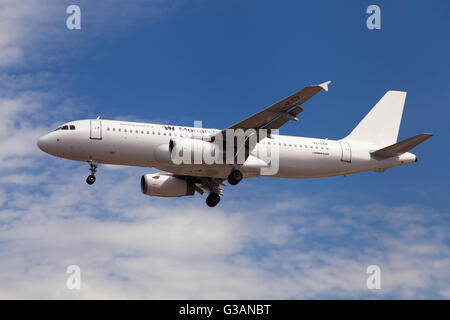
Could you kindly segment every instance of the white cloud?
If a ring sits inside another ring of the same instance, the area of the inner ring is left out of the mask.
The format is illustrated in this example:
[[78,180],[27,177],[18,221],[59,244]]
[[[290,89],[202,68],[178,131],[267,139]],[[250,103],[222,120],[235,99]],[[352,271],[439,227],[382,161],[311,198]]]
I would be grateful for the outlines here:
[[[69,117],[78,113],[75,103],[69,99],[61,97],[63,90],[46,89],[34,88],[30,89],[27,85],[29,81],[26,74],[23,78],[23,84],[18,78],[14,78],[14,83],[9,88],[2,92],[0,90],[0,171],[16,168],[28,166],[34,162],[33,157],[37,156],[40,152],[36,145],[37,139],[57,126],[56,123],[60,123],[65,118],[60,118],[63,113],[65,117]],[[49,81],[49,85],[54,81]],[[3,78],[9,78],[4,75]]]
[[40,40],[52,36],[55,30],[51,25],[55,22],[54,19],[56,13],[62,9],[62,2],[35,0],[18,1],[12,0],[3,0],[0,4],[0,67],[16,66],[24,62],[25,57],[29,54],[28,50]]
[[[116,35],[143,20],[163,18],[183,4],[185,0],[136,0],[132,1],[110,0],[105,1],[65,0],[58,1],[48,0],[1,0],[0,5],[0,68],[15,68],[38,64],[42,65],[76,55],[84,54],[80,49],[81,45],[88,46],[91,40],[99,36]],[[81,30],[69,31],[66,27],[66,20],[69,15],[66,12],[66,8],[74,3],[81,7]]]
[[[253,211],[246,211],[225,202],[235,191],[228,189],[222,206],[214,210],[207,208],[200,199],[161,199],[145,197],[139,193],[139,174],[142,169],[107,171],[100,170],[98,183],[92,188],[83,183],[85,168],[66,163],[62,160],[51,160],[53,168],[45,169],[48,179],[37,187],[20,187],[8,193],[8,205],[0,210],[0,217],[8,216],[1,225],[0,250],[4,253],[0,259],[0,298],[254,298],[385,297],[422,298],[431,287],[436,295],[445,294],[449,284],[450,251],[448,243],[449,227],[442,223],[440,214],[411,206],[405,211],[403,207],[372,206],[377,210],[370,211],[369,207],[352,207],[328,211],[319,205],[315,207],[288,206],[283,199],[253,207]],[[72,263],[82,267],[82,290],[76,292],[65,289],[65,268]],[[379,264],[382,270],[382,290],[376,293],[368,291],[365,286],[366,277],[365,268],[371,264]],[[409,219],[398,220],[397,211],[407,214]],[[387,229],[372,226],[380,223],[388,225]],[[60,172],[64,172],[64,179],[58,179]],[[270,192],[259,185],[261,192]]]

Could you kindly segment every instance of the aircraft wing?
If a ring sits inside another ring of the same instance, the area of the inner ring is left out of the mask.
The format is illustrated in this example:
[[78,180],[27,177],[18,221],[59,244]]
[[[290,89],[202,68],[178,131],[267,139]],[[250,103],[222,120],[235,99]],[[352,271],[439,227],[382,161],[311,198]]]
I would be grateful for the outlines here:
[[[256,130],[261,129],[265,129],[269,130],[278,129],[287,122],[291,120],[298,121],[297,115],[304,110],[301,105],[307,101],[313,96],[323,89],[328,92],[328,86],[332,81],[328,81],[318,85],[308,86],[280,101],[257,113],[235,124],[220,132],[219,135],[221,135],[224,142],[226,141],[226,129],[240,129],[244,130],[252,129]],[[239,153],[244,153],[244,159],[247,159],[255,144],[250,144],[247,136],[244,145],[234,145],[234,158],[236,159]],[[259,134],[257,131],[257,140],[260,140]],[[270,131],[266,133],[270,137]]]
[[244,131],[247,129],[278,129],[288,121],[291,120],[298,121],[296,116],[304,110],[300,105],[301,105],[307,101],[313,96],[323,89],[328,92],[328,86],[332,81],[328,81],[318,85],[308,86],[284,99],[257,113],[231,126],[226,129],[243,129]]

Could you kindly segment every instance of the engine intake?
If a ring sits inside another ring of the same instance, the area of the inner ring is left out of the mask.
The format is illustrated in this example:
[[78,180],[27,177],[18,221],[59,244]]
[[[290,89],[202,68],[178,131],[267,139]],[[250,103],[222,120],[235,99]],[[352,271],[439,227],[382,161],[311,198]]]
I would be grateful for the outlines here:
[[146,195],[152,196],[165,197],[175,197],[190,196],[194,195],[195,191],[195,186],[193,183],[189,183],[185,180],[180,178],[160,173],[155,174],[147,174],[142,176],[141,181],[141,192]]

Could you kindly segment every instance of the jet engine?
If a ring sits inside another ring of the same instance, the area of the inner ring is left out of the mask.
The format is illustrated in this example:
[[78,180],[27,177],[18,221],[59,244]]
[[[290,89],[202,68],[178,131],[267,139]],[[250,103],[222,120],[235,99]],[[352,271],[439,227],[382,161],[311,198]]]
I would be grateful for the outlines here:
[[173,197],[190,196],[194,195],[195,191],[195,185],[186,181],[184,179],[169,175],[160,173],[155,174],[147,174],[142,176],[141,181],[141,190],[143,194],[151,196],[166,197]]

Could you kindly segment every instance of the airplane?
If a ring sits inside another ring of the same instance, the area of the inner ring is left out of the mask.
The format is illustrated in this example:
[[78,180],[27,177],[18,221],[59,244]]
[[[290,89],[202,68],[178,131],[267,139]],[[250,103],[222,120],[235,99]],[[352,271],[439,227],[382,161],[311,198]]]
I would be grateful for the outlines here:
[[[420,134],[399,142],[397,138],[407,92],[389,90],[370,111],[347,136],[339,140],[300,137],[275,134],[279,128],[289,121],[298,121],[298,115],[304,111],[302,105],[321,90],[327,91],[330,81],[317,85],[307,86],[301,90],[224,130],[111,120],[95,119],[72,121],[61,126],[39,139],[37,145],[43,151],[51,155],[65,159],[86,162],[90,165],[91,174],[86,179],[87,185],[95,184],[98,165],[102,164],[150,167],[162,171],[157,173],[142,175],[140,183],[142,193],[149,196],[166,197],[180,197],[208,193],[206,204],[210,207],[214,207],[221,201],[226,180],[231,185],[237,185],[242,179],[261,176],[295,179],[302,179],[341,176],[369,171],[384,172],[386,169],[417,162],[417,155],[407,152],[434,135],[429,133]],[[174,163],[172,150],[177,146],[191,154],[210,148],[217,138],[223,138],[223,142],[232,140],[237,144],[229,149],[218,149],[222,154],[218,157],[230,156],[231,162],[207,163],[203,160],[195,163]],[[251,130],[255,132],[241,140],[225,138],[225,130]],[[276,149],[277,158],[268,160],[261,157],[259,151],[269,147]],[[276,172],[266,175],[262,173],[274,159],[278,161]],[[193,142],[201,144],[199,149],[184,148]],[[239,154],[244,159],[239,163],[235,160]],[[259,134],[257,130],[267,130],[267,135]],[[251,144],[249,136],[254,138]]]

